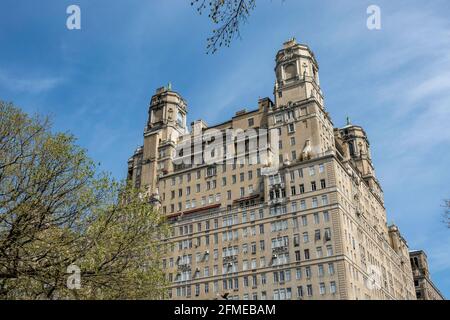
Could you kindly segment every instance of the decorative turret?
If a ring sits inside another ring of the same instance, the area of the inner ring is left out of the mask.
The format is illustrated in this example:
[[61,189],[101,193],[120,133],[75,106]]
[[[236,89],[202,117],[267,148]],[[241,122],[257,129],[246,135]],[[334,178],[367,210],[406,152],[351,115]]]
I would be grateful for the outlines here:
[[344,145],[343,145],[347,159],[353,162],[364,180],[378,197],[383,201],[383,196],[381,188],[375,174],[375,171],[371,156],[370,148],[370,144],[366,133],[362,127],[352,124],[349,117],[347,117],[347,124],[343,128],[339,129],[340,137]]
[[298,44],[294,37],[288,41],[284,43],[283,48],[277,53],[275,70],[276,76],[276,81],[274,89],[275,103],[276,108],[311,98],[317,99],[323,107],[323,96],[320,87],[319,76],[318,72],[319,68],[313,52],[306,45]]

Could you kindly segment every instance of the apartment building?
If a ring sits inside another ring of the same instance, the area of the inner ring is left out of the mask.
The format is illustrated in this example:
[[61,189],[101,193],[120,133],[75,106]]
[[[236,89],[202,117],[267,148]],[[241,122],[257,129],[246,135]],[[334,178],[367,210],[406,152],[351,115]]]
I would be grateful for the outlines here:
[[168,219],[171,225],[171,236],[164,240],[168,245],[163,264],[169,283],[168,294],[171,299],[269,299],[416,299],[407,243],[395,225],[387,226],[382,187],[376,177],[367,135],[362,127],[348,123],[344,128],[335,128],[325,108],[319,77],[319,66],[310,48],[291,39],[276,53],[274,97],[260,99],[256,109],[238,111],[231,119],[210,127],[202,119],[187,125],[187,102],[169,86],[157,90],[150,103],[148,120],[144,132],[144,143],[128,161],[128,178],[137,187],[144,188],[150,200]]

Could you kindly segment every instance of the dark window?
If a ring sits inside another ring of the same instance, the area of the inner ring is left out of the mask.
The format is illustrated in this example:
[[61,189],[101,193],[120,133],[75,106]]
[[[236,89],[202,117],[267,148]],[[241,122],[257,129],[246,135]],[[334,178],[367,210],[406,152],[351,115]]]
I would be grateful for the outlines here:
[[303,183],[302,185],[301,183],[299,187],[300,191],[299,189],[300,194],[303,194],[305,191]]

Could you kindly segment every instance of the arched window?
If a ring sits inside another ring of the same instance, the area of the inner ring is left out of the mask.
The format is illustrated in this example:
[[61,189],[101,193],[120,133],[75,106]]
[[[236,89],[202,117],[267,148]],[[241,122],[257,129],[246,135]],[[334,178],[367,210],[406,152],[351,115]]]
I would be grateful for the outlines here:
[[297,69],[295,64],[289,64],[284,67],[285,75],[285,80],[293,78],[297,75]]

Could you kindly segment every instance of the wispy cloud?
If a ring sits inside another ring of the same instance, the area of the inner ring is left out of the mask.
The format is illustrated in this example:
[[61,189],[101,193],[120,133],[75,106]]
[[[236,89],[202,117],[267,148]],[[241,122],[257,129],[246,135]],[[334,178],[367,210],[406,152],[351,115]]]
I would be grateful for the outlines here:
[[14,74],[0,71],[0,86],[10,91],[17,93],[27,93],[36,94],[51,90],[59,85],[64,82],[64,78],[60,77],[48,76],[37,77],[21,76]]

